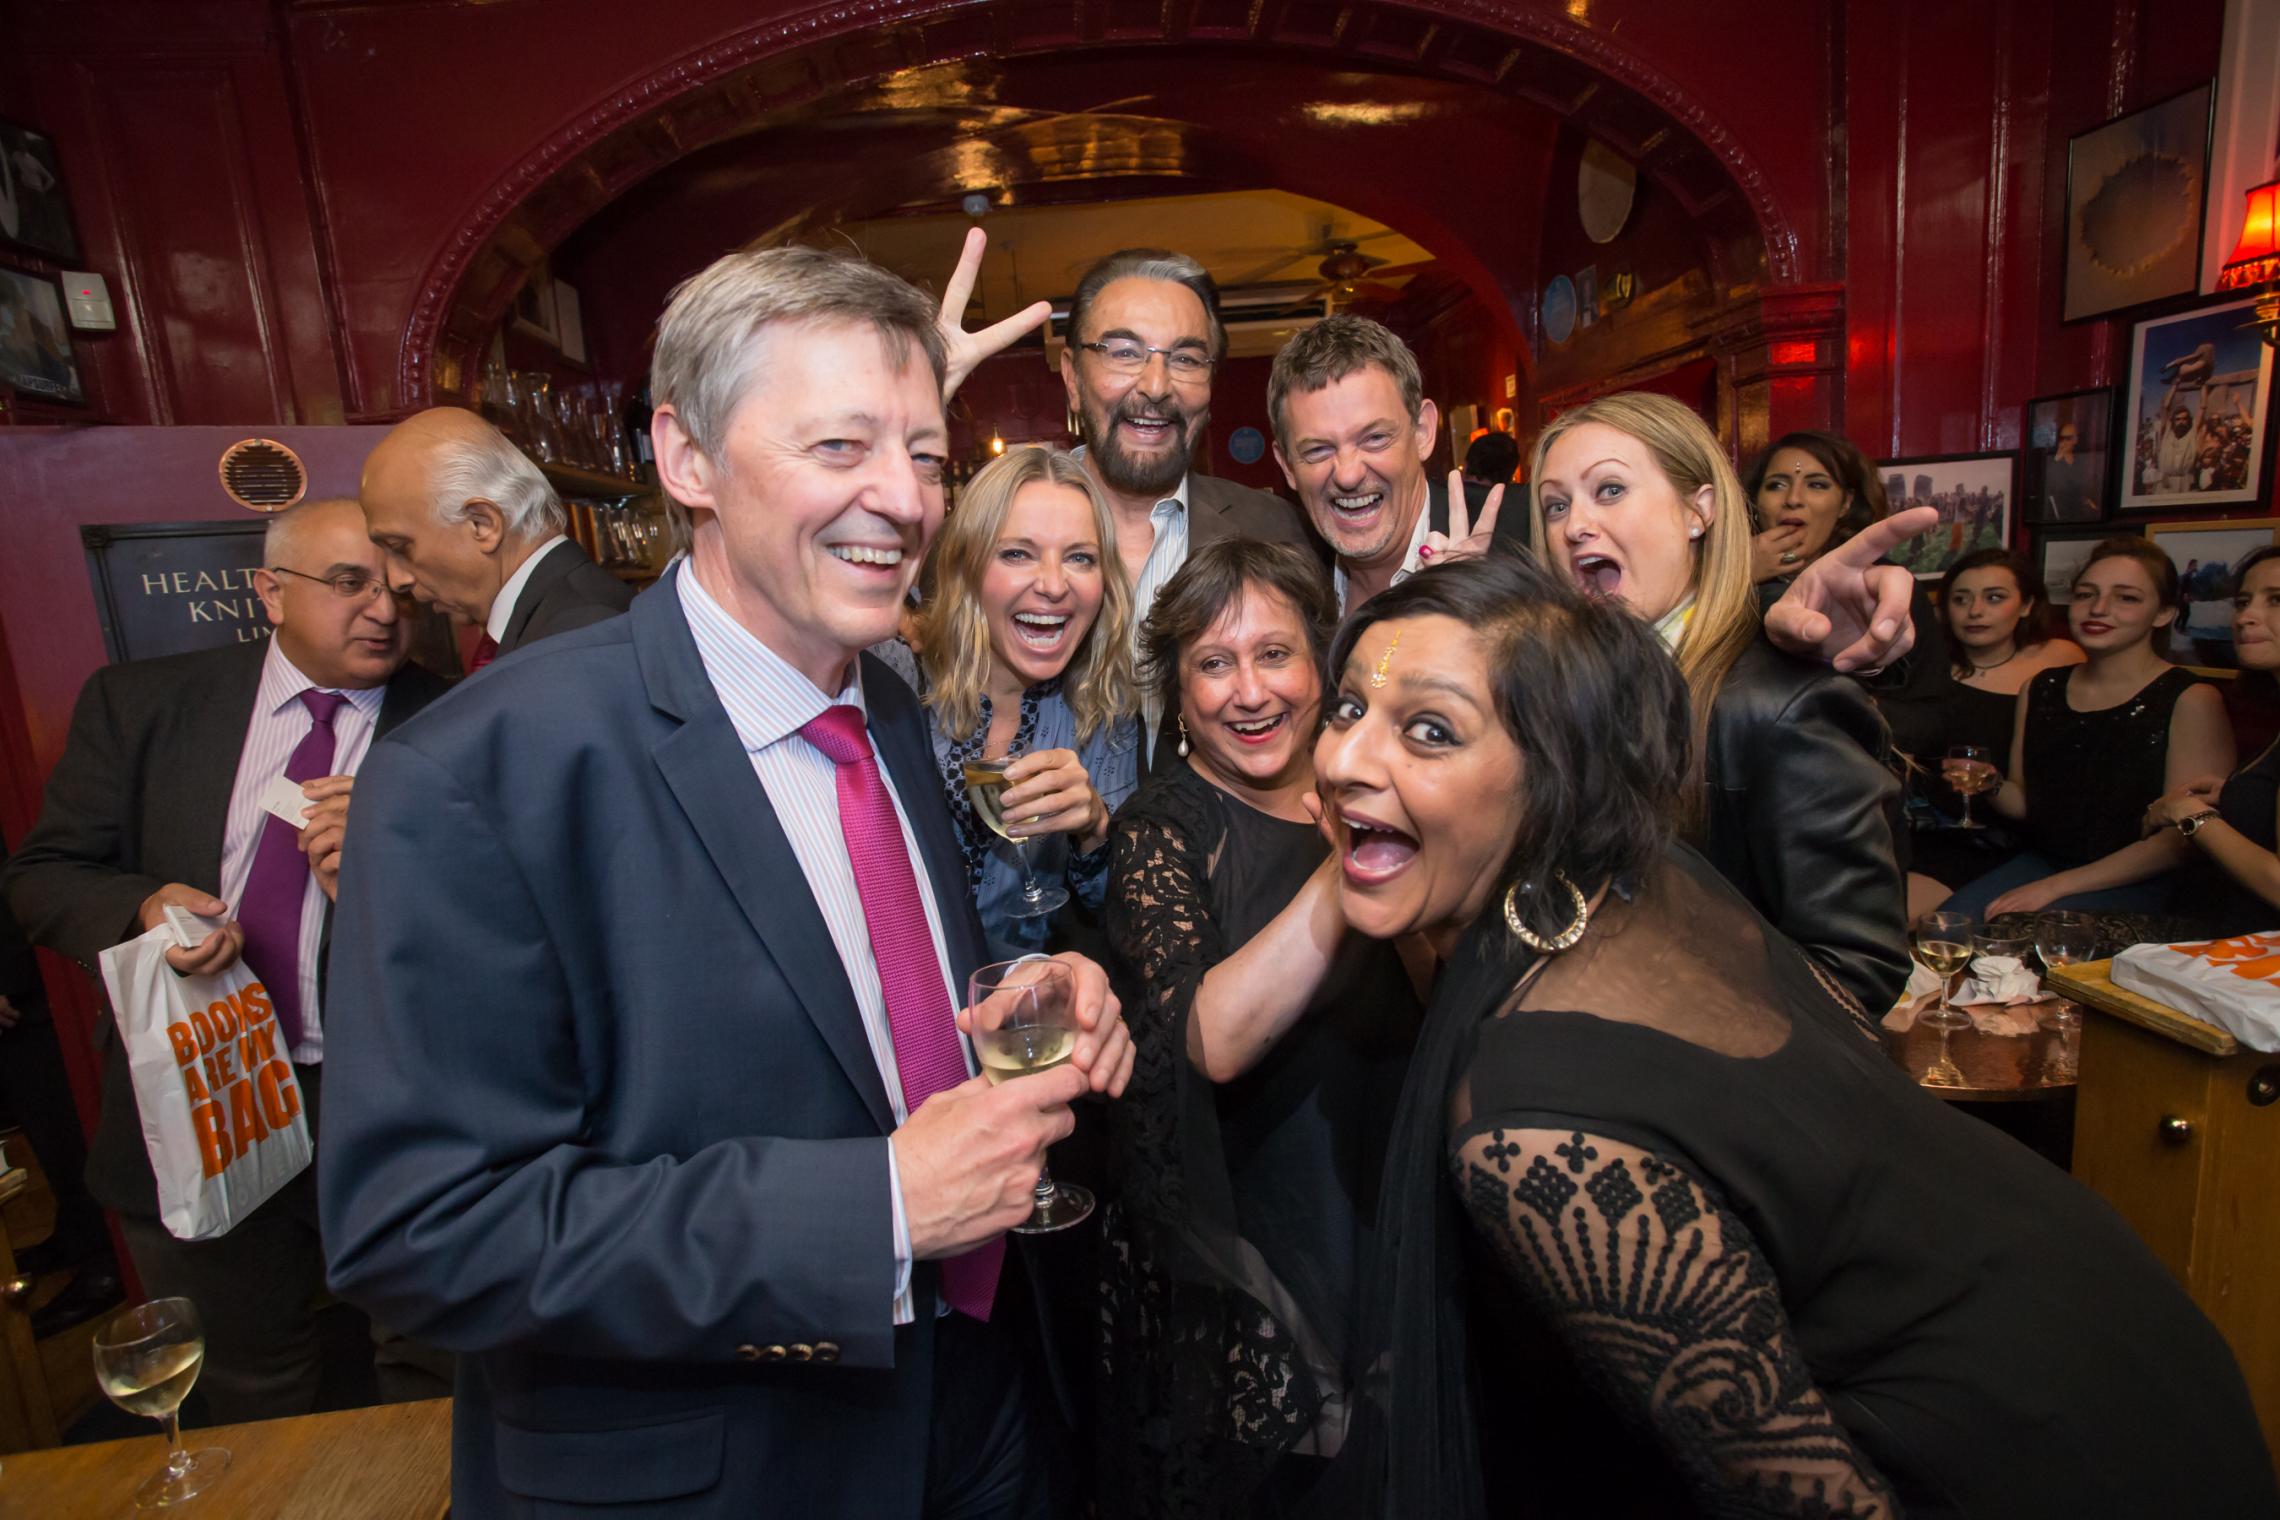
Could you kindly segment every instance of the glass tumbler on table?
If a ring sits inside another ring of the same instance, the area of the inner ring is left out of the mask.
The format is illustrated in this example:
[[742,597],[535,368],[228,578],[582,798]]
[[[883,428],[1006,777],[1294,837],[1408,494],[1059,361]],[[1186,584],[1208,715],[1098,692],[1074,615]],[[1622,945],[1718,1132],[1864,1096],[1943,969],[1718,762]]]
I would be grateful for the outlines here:
[[[1066,965],[1049,960],[1033,959],[984,965],[970,976],[968,988],[971,1039],[983,1074],[994,1085],[1053,1068],[1071,1059],[1078,1036],[1074,977]],[[1056,1184],[1048,1167],[1042,1167],[1035,1188],[1035,1207],[1028,1222],[1014,1227],[1015,1234],[1044,1234],[1068,1228],[1091,1216],[1095,1203],[1088,1189],[1072,1184]]]
[[1939,1001],[1919,1015],[1920,1021],[1940,1032],[1939,1055],[1921,1079],[1923,1085],[1937,1087],[1960,1087],[1966,1085],[1963,1074],[1950,1055],[1950,1039],[1955,1030],[1969,1026],[1970,1018],[1952,1006],[1953,977],[1970,963],[1973,945],[1973,924],[1969,915],[1949,912],[1930,912],[1918,919],[1911,933],[1911,951],[1915,959],[1942,979]]
[[178,1410],[202,1367],[205,1346],[202,1325],[192,1301],[179,1297],[155,1300],[117,1314],[97,1333],[92,1346],[97,1381],[110,1400],[129,1412],[162,1420],[170,1446],[167,1464],[137,1491],[135,1503],[143,1509],[179,1504],[207,1489],[230,1465],[230,1452],[217,1446],[186,1452],[180,1437]]
[[[2077,964],[2094,958],[2097,950],[2097,926],[2091,914],[2078,911],[2053,911],[2040,915],[2035,922],[2035,945],[2047,971],[2058,966]],[[2044,1069],[2045,1084],[2062,1085],[2078,1079],[2079,1035],[2083,1023],[2078,1005],[2061,997],[2055,1001],[2048,1016],[2048,1025],[2055,1039]]]

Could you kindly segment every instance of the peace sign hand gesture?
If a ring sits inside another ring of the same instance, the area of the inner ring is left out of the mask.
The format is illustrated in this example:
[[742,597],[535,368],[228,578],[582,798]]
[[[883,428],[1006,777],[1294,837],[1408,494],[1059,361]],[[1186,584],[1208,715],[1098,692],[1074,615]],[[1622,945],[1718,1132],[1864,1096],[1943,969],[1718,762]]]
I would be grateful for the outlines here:
[[969,229],[958,264],[945,287],[938,324],[948,355],[942,398],[945,404],[977,366],[1045,323],[1051,312],[1051,302],[1042,300],[990,326],[968,334],[962,327],[963,316],[980,272],[987,236],[979,226]]
[[1500,483],[1489,490],[1477,519],[1470,518],[1462,470],[1450,471],[1447,496],[1450,532],[1430,532],[1419,551],[1421,561],[1437,565],[1486,554],[1492,544],[1506,487]]

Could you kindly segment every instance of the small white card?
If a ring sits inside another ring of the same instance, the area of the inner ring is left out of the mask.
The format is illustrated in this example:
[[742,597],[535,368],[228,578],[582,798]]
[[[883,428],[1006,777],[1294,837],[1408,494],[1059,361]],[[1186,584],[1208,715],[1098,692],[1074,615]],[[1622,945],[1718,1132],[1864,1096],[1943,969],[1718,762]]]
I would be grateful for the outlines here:
[[174,936],[178,948],[191,949],[204,941],[212,931],[221,927],[226,921],[226,917],[209,918],[194,914],[178,904],[168,903],[163,908],[164,921]]
[[273,779],[260,795],[259,804],[264,810],[299,829],[307,827],[305,811],[317,805],[303,793],[302,784],[280,775]]

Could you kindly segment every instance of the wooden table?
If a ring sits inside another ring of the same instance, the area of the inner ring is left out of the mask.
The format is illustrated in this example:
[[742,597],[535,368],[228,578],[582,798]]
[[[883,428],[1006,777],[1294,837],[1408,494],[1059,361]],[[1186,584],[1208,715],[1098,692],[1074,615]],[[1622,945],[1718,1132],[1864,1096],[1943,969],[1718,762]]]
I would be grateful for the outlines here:
[[[233,1453],[229,1470],[211,1487],[184,1506],[149,1513],[213,1520],[438,1520],[448,1512],[451,1400],[441,1399],[184,1432],[187,1447],[224,1446]],[[167,1458],[163,1434],[149,1437],[10,1455],[0,1460],[0,1520],[107,1520],[136,1515],[132,1495]]]
[[[1926,1086],[1926,1091],[1951,1102],[2019,1102],[2055,1100],[2073,1088],[2072,1079],[2052,1079],[2049,1070],[2060,1033],[2044,1026],[2022,1035],[1998,1035],[1974,1027],[1956,1030],[1949,1040],[1949,1056],[1965,1075],[1963,1086]],[[1879,1026],[1879,1034],[1889,1056],[1920,1084],[1939,1054],[1939,1031],[1925,1024],[1920,1016],[1905,1033]],[[2036,1004],[2033,1010],[2046,1011],[2049,1004]]]

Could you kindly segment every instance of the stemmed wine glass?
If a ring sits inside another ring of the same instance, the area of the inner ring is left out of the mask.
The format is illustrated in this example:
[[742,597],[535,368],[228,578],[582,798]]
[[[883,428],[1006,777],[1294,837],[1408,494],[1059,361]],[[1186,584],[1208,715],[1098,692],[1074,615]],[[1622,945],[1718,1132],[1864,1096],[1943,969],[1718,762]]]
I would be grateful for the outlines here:
[[1056,910],[1070,899],[1065,886],[1042,883],[1035,877],[1030,858],[1030,839],[1009,834],[997,801],[1008,784],[1004,769],[1020,756],[1014,751],[1001,756],[965,762],[963,775],[969,801],[978,820],[1012,846],[1024,879],[1020,897],[1007,911],[1014,918],[1042,917]]
[[[2096,920],[2087,912],[2061,910],[2039,915],[2034,927],[2036,947],[2046,969],[2092,960],[2097,948]],[[2054,1048],[2044,1070],[2045,1085],[2061,1085],[2075,1081],[2078,1075],[2078,1037],[2082,1022],[2079,1006],[2061,997],[2055,1001],[2049,1015],[2049,1026],[2055,1035]]]
[[1921,1079],[1923,1085],[1937,1087],[1960,1087],[1966,1085],[1964,1075],[1949,1055],[1952,1032],[1970,1025],[1970,1018],[1951,1005],[1953,976],[1968,964],[1972,956],[1973,924],[1969,914],[1950,912],[1930,912],[1918,919],[1911,935],[1911,949],[1915,959],[1942,979],[1941,993],[1937,1003],[1919,1015],[1920,1021],[1940,1031],[1939,1055]]
[[1977,830],[1987,826],[1973,818],[1971,806],[1974,795],[1994,788],[2000,782],[1993,767],[1989,750],[1983,746],[1960,744],[1948,748],[1943,770],[1948,783],[1963,799],[1962,817],[1955,827]]
[[230,1452],[217,1446],[186,1452],[181,1443],[178,1409],[201,1369],[205,1346],[201,1321],[191,1300],[177,1297],[155,1300],[117,1314],[97,1333],[92,1346],[97,1381],[110,1399],[128,1412],[162,1420],[170,1446],[167,1464],[138,1489],[134,1502],[143,1509],[183,1503],[211,1485],[230,1466]]
[[[983,1074],[994,1085],[1058,1066],[1072,1057],[1078,1035],[1074,979],[1067,965],[1048,960],[1030,959],[984,965],[969,977],[970,1034]],[[1048,1167],[1042,1167],[1035,1188],[1035,1207],[1027,1223],[1013,1227],[1016,1234],[1044,1234],[1068,1228],[1091,1216],[1095,1202],[1088,1189],[1073,1184],[1056,1185]]]

